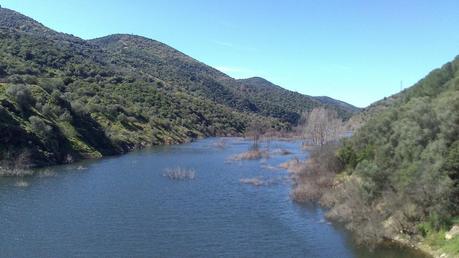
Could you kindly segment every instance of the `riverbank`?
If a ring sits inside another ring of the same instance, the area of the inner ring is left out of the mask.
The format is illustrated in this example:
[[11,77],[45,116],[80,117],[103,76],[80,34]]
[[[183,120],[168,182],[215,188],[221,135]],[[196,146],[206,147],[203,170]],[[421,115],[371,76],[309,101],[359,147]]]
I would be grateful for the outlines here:
[[[454,246],[459,237],[457,236],[451,240],[445,240],[445,232],[426,231],[424,238],[418,231],[419,225],[413,224],[411,228],[404,228],[400,221],[400,214],[387,214],[388,210],[395,210],[393,196],[386,196],[385,201],[375,206],[368,206],[361,195],[361,189],[364,185],[361,179],[355,175],[349,176],[343,170],[335,154],[338,150],[336,146],[324,146],[319,150],[311,150],[308,160],[292,160],[282,165],[291,173],[294,183],[291,194],[293,199],[301,203],[310,202],[317,202],[328,210],[326,214],[327,218],[344,225],[355,237],[361,245],[374,245],[386,241],[391,241],[420,251],[436,258],[459,258],[459,253]],[[403,232],[411,232],[409,234]]]
[[415,249],[419,250],[429,255],[434,258],[458,258],[459,256],[459,255],[449,254],[440,250],[436,250],[431,246],[421,241],[415,241],[409,240],[409,237],[405,235],[397,235],[390,238],[390,241]]
[[[249,139],[242,134],[238,134],[218,136],[204,136],[192,137],[178,138],[174,140],[165,141],[157,144],[153,143],[142,142],[135,144],[126,145],[114,152],[100,153],[98,151],[97,155],[73,155],[68,155],[65,159],[57,160],[44,160],[45,156],[40,156],[40,159],[36,160],[31,160],[31,154],[20,155],[16,160],[0,160],[0,177],[19,177],[28,176],[33,174],[32,169],[43,168],[59,165],[73,164],[74,163],[86,160],[95,160],[107,157],[114,157],[124,155],[134,151],[138,151],[144,149],[162,146],[167,146],[185,144],[200,140],[211,138],[229,139],[237,137]],[[263,135],[261,141],[297,141],[302,138],[293,132],[289,133],[281,132],[270,132],[272,133]],[[215,143],[216,147],[224,147],[224,143],[220,141]]]
[[425,236],[427,237],[422,237],[418,235],[413,237],[401,234],[390,237],[390,240],[421,251],[435,258],[459,258],[459,236],[457,235],[449,240],[445,238],[446,234],[445,232],[439,232],[432,234]]
[[61,160],[52,160],[54,161],[46,160],[35,160],[34,163],[30,163],[29,157],[20,156],[15,160],[0,160],[0,177],[20,177],[29,176],[34,174],[34,169],[45,168],[60,165],[68,165],[87,160],[97,160],[103,158],[120,156],[125,155],[131,152],[161,146],[167,146],[191,143],[191,142],[203,139],[207,137],[202,137],[190,138],[192,137],[174,141],[169,141],[159,144],[148,144],[144,142],[138,144],[126,146],[118,152],[112,152],[103,154],[99,153],[96,155],[80,155],[68,156],[68,158]]

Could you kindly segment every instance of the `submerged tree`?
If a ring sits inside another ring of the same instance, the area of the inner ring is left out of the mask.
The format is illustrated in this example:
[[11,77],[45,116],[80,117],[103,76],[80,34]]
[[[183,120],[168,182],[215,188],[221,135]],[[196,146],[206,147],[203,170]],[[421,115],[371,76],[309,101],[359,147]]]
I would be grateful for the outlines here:
[[256,120],[252,122],[251,122],[248,127],[247,130],[246,135],[252,138],[254,147],[257,147],[260,139],[266,131],[266,125],[261,122],[257,120]]
[[335,141],[340,137],[342,126],[342,121],[338,117],[337,111],[328,109],[321,107],[315,108],[310,112],[304,113],[304,118],[305,122],[304,129],[304,135],[306,139],[310,140],[312,144],[322,146],[327,143]]

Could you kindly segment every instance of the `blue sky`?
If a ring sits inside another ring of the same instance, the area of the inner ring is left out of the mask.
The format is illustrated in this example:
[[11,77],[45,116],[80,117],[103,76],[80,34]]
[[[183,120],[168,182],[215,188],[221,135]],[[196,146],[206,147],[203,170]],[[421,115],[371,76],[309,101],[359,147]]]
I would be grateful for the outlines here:
[[439,67],[459,54],[459,34],[457,28],[459,21],[459,0],[417,0],[406,1],[400,0],[373,1],[315,0],[294,1],[254,0],[196,0],[192,1],[160,0],[149,1],[145,0],[42,0],[38,1],[24,0],[0,0],[3,7],[14,9],[39,21],[50,28],[88,39],[115,33],[128,33],[142,35],[165,43],[236,78],[260,76],[288,89],[315,96],[326,95],[362,107],[382,98],[398,92],[403,80],[403,87],[411,86],[433,69]]

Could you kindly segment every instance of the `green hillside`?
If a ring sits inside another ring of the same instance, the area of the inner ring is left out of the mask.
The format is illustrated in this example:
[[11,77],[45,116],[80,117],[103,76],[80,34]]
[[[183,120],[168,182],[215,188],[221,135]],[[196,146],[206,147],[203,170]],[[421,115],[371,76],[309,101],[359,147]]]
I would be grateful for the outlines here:
[[262,114],[279,118],[287,118],[287,121],[294,123],[298,121],[302,111],[314,109],[314,107],[323,106],[336,110],[340,116],[346,119],[352,115],[358,113],[360,110],[354,106],[328,97],[312,97],[287,90],[264,79],[259,77],[255,77],[251,78],[238,80],[241,83],[240,90],[244,95],[249,96],[252,101],[257,106]]
[[[350,139],[346,140],[338,155],[345,168],[340,178],[346,178],[327,201],[331,208],[330,215],[342,221],[357,233],[362,240],[380,240],[386,237],[393,237],[401,233],[410,236],[425,236],[432,246],[453,244],[458,242],[440,243],[445,233],[437,233],[448,229],[459,214],[459,56],[456,59],[431,73],[412,87],[401,93],[373,105],[368,120]],[[432,239],[436,234],[440,234],[438,240]]]
[[296,124],[302,112],[311,109],[316,106],[328,106],[336,109],[345,120],[360,110],[351,105],[329,98],[330,101],[324,101],[281,88],[262,78],[253,78],[242,80],[236,80],[219,71],[200,62],[162,43],[142,37],[130,35],[119,34],[92,40],[90,42],[112,53],[111,62],[160,79],[176,88],[185,89],[187,93],[211,99],[242,112],[251,112],[275,118],[291,124]]
[[[250,124],[257,121],[274,130],[287,130],[298,121],[290,118],[288,111],[283,110],[275,115],[267,111],[282,103],[261,103],[240,91],[240,82],[162,43],[142,37],[129,35],[114,35],[98,39],[86,41],[71,35],[56,32],[29,18],[11,10],[0,7],[0,129],[4,135],[0,138],[0,158],[3,166],[23,167],[72,162],[84,158],[92,158],[121,153],[151,145],[181,143],[200,137],[223,135],[242,135]],[[343,111],[343,118],[349,116],[349,111]]]

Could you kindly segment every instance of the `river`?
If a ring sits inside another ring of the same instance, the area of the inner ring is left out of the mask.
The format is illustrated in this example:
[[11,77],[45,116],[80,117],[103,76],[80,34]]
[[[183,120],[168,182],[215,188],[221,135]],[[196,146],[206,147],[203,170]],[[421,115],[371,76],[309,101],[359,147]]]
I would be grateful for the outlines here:
[[[271,141],[270,150],[283,149],[291,151],[290,155],[272,154],[269,159],[245,161],[234,161],[229,157],[247,150],[252,143],[238,138],[210,138],[188,144],[156,147],[119,156],[38,170],[36,175],[22,179],[12,178],[0,178],[0,253],[2,257],[195,257],[382,257],[425,257],[415,251],[393,246],[380,247],[373,251],[355,245],[349,233],[326,220],[322,209],[315,205],[299,205],[289,198],[291,182],[286,171],[277,166],[293,157],[304,158],[308,154],[301,151],[299,142],[289,141]],[[171,180],[163,175],[165,170],[177,166],[195,170],[194,180]],[[259,186],[241,183],[240,179],[256,178],[265,184]],[[216,146],[224,140],[226,146]]]

